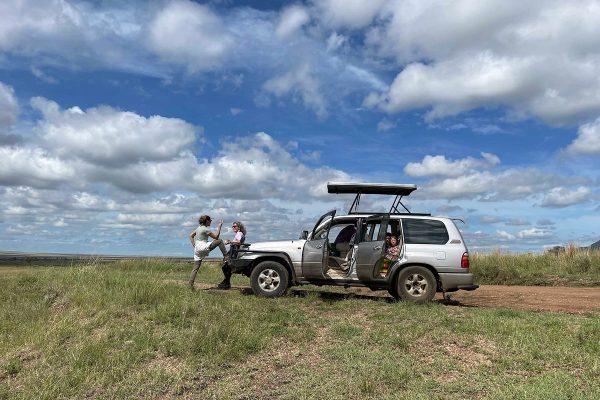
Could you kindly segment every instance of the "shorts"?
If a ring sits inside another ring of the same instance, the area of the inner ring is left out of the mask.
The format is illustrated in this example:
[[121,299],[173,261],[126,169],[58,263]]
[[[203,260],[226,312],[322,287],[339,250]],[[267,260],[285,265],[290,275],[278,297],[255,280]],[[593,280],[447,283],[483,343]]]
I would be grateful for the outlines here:
[[194,261],[199,261],[207,257],[210,252],[210,243],[206,241],[199,241],[195,243],[194,252]]

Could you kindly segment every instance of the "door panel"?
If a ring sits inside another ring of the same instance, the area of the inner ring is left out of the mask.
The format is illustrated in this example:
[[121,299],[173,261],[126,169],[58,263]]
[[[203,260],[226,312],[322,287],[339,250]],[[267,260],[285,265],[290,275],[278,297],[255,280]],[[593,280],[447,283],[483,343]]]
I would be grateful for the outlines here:
[[324,263],[327,247],[327,238],[322,239],[317,239],[306,242],[304,247],[303,254],[302,270],[305,278],[310,279],[319,279],[324,278],[323,271],[323,261]]
[[356,269],[359,280],[364,281],[372,281],[376,276],[376,268],[379,262],[383,258],[384,252],[384,248],[385,240],[376,240],[378,241],[364,242],[359,243],[356,253]]
[[365,230],[365,234],[362,239],[363,239],[358,245],[356,252],[356,270],[359,280],[364,281],[369,281],[380,278],[378,275],[380,263],[385,253],[385,235],[389,219],[389,216],[373,216],[366,219],[363,224]]
[[[327,260],[328,238],[329,228],[337,211],[333,210],[323,215],[319,220],[318,220],[313,229],[310,238],[304,245],[302,259],[302,275],[307,279],[324,279],[323,266]],[[324,224],[329,224],[325,226]]]

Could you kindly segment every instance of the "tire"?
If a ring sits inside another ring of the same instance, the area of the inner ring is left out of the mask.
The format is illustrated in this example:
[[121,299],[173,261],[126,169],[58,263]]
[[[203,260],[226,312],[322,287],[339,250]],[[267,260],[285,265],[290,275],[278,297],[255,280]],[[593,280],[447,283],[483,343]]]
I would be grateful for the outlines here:
[[396,283],[397,293],[402,300],[418,303],[424,303],[433,300],[437,287],[437,282],[432,272],[425,267],[415,266],[407,267],[400,271]]
[[277,297],[283,295],[287,289],[289,282],[289,275],[287,269],[280,263],[273,261],[263,261],[254,268],[250,276],[251,287],[255,295],[266,297]]

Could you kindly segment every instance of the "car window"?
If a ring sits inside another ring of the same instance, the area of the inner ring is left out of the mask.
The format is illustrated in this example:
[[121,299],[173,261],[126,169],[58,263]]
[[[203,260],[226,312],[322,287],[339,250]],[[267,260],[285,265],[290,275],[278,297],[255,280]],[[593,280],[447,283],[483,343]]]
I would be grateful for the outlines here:
[[351,223],[339,223],[331,226],[329,237],[331,242],[332,238],[334,243],[349,243],[354,236],[354,234],[356,231],[356,225]]
[[372,221],[366,223],[366,233],[364,237],[364,241],[377,241],[380,228],[380,221]]
[[313,237],[312,238],[313,240],[318,239],[324,239],[328,237],[329,227],[331,223],[331,219],[329,219],[329,220],[321,224],[319,228],[316,231]]
[[449,236],[444,223],[442,221],[423,219],[404,219],[402,220],[404,231],[404,239],[406,244],[444,244],[448,242]]

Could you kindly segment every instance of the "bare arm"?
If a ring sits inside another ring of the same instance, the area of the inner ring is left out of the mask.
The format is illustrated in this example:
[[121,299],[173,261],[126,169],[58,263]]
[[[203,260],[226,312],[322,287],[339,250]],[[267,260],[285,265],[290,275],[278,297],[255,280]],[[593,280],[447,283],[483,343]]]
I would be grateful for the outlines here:
[[194,232],[193,230],[189,236],[189,238],[191,242],[192,246],[195,246],[195,240],[194,240],[196,235],[196,231],[194,229]]
[[218,225],[217,232],[215,233],[210,232],[208,235],[212,238],[214,239],[218,239],[220,235],[221,228],[223,224],[223,220],[220,220]]

